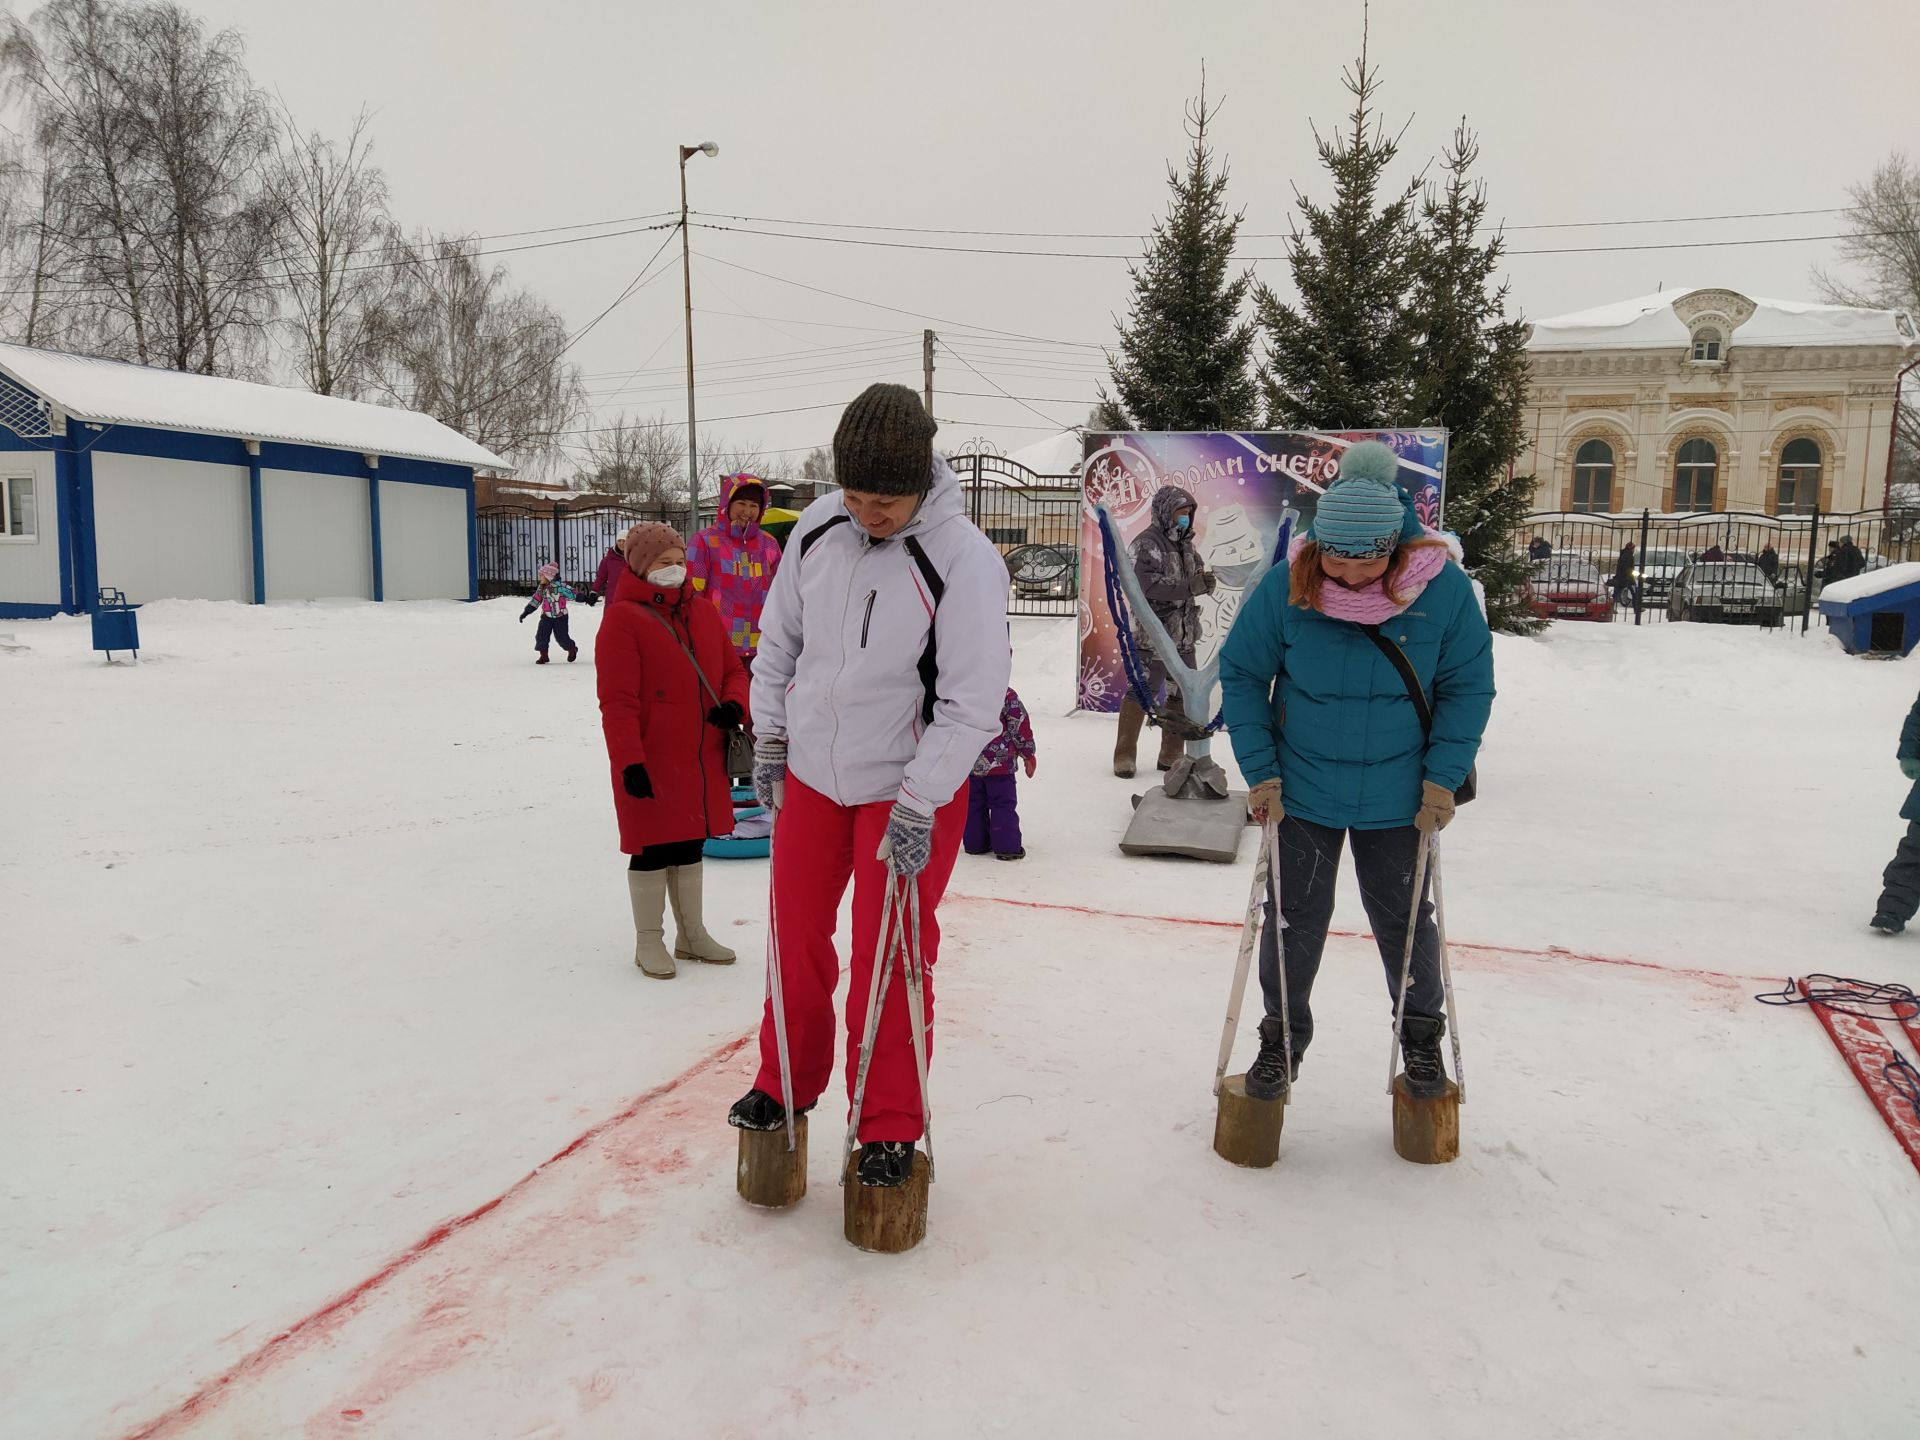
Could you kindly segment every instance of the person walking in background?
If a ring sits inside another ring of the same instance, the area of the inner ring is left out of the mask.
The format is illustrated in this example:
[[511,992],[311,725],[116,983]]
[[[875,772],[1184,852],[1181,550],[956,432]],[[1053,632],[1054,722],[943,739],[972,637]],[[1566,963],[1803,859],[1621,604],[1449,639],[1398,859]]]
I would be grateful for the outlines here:
[[766,484],[755,476],[743,473],[722,478],[720,511],[714,523],[697,533],[688,546],[688,571],[695,589],[714,604],[726,626],[730,641],[750,675],[760,640],[761,617],[776,576],[782,553],[777,542],[759,527],[767,502]]
[[1920,698],[1916,699],[1903,724],[1896,754],[1902,774],[1912,785],[1899,813],[1909,824],[1883,874],[1883,889],[1869,927],[1884,935],[1898,935],[1920,910]]
[[1868,566],[1866,557],[1850,534],[1842,537],[1833,553],[1826,578],[1828,584],[1853,578],[1864,572]]
[[1553,548],[1551,542],[1541,535],[1534,535],[1531,540],[1528,549],[1528,557],[1530,561],[1538,561],[1550,559],[1553,553]]
[[593,589],[602,601],[611,600],[620,576],[627,571],[624,550],[627,531],[623,531],[614,537],[606,553],[599,563]]
[[1622,547],[1612,579],[1611,586],[1616,604],[1629,608],[1637,602],[1637,585],[1635,579],[1636,546],[1630,539]]
[[[1215,590],[1217,579],[1205,566],[1192,538],[1196,506],[1192,494],[1177,486],[1164,486],[1152,495],[1150,523],[1129,545],[1133,566],[1152,612],[1161,620],[1183,663],[1192,668],[1201,632],[1198,598]],[[1114,775],[1129,779],[1136,774],[1138,740],[1147,712],[1128,686],[1120,710],[1113,764]],[[1139,637],[1149,693],[1157,697],[1163,685],[1168,687],[1167,712],[1184,717],[1184,698],[1178,686],[1170,684],[1164,662],[1142,633]],[[1179,759],[1184,743],[1170,728],[1162,727],[1157,768],[1166,772]]]
[[[703,920],[703,852],[706,839],[730,833],[734,822],[726,760],[727,732],[744,727],[749,695],[747,678],[713,605],[695,592],[687,578],[685,544],[670,526],[646,521],[630,529],[623,550],[630,573],[620,581],[596,636],[596,679],[621,846],[629,857],[628,884],[635,935],[635,964],[650,978],[674,978],[677,958],[730,965],[736,954],[709,934]],[[670,900],[678,933],[671,953],[664,944],[664,910]]]
[[[1310,997],[1330,925],[1342,847],[1351,849],[1359,889],[1397,1005],[1421,836],[1446,827],[1477,756],[1494,695],[1491,635],[1453,540],[1425,527],[1398,483],[1395,453],[1379,442],[1362,442],[1341,457],[1339,476],[1319,499],[1311,526],[1262,582],[1222,649],[1224,715],[1256,820],[1278,821],[1277,888],[1268,891],[1259,966],[1266,1016],[1259,1024],[1260,1050],[1245,1078],[1249,1097],[1278,1099],[1292,1084],[1281,1018],[1284,986],[1295,1071],[1314,1034]],[[1402,1029],[1406,1078],[1415,1097],[1445,1093],[1443,983],[1431,902],[1422,894]],[[1430,717],[1413,698],[1417,682]]]
[[[912,886],[918,900],[926,1041],[932,1052],[940,931],[937,910],[960,850],[967,815],[966,783],[974,761],[997,732],[1009,677],[1005,565],[991,541],[967,518],[959,479],[931,447],[936,425],[914,390],[876,383],[847,405],[833,437],[836,490],[811,504],[797,523],[768,604],[752,689],[758,730],[754,782],[760,801],[774,814],[772,904],[793,1091],[785,1096],[771,994],[762,1013],[759,1073],[727,1117],[739,1129],[770,1131],[784,1125],[786,1101],[799,1113],[817,1103],[831,1079],[835,1051],[834,998],[841,967],[834,940],[843,895],[853,884],[851,963],[844,1022],[846,1090],[854,1089],[885,899],[892,887]],[[891,1188],[909,1180],[925,1120],[908,1016],[907,985],[895,982],[881,1001],[858,1128],[858,1184]]]
[[1769,540],[1756,557],[1756,563],[1770,582],[1777,579],[1779,567],[1779,555],[1773,544]]
[[1009,686],[1001,712],[1001,733],[989,742],[974,765],[969,782],[969,808],[963,846],[968,854],[981,855],[991,850],[999,860],[1011,861],[1025,858],[1017,806],[1017,770],[1022,763],[1030,780],[1037,769],[1037,750],[1028,712],[1015,691]]
[[538,609],[541,616],[536,635],[537,664],[549,664],[549,647],[552,639],[557,638],[565,651],[570,664],[577,659],[577,647],[571,640],[568,627],[567,605],[576,598],[572,589],[558,580],[559,567],[550,562],[540,567],[536,588],[519,618],[522,623]]

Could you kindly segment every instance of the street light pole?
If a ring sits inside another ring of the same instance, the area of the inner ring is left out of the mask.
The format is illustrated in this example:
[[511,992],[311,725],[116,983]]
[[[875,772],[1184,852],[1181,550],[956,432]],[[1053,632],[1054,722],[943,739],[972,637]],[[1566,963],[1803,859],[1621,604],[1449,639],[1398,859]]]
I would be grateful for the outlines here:
[[717,143],[710,141],[698,145],[678,147],[681,206],[680,226],[683,245],[683,281],[687,400],[687,430],[690,516],[697,511],[699,496],[695,402],[695,380],[690,271],[689,218],[686,183],[686,164],[692,156],[701,153],[713,158],[719,153]]

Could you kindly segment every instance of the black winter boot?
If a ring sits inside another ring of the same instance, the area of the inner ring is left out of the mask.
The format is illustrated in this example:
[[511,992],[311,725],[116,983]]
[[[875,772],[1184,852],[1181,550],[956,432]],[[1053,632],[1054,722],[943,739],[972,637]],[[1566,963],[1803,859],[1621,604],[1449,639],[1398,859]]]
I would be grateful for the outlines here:
[[904,1183],[912,1174],[915,1142],[868,1142],[862,1145],[857,1170],[857,1177],[862,1186],[895,1188]]
[[1259,1053],[1246,1072],[1245,1084],[1248,1097],[1259,1100],[1271,1100],[1283,1098],[1289,1093],[1291,1081],[1297,1077],[1301,1057],[1297,1049],[1293,1054],[1292,1072],[1288,1073],[1283,1031],[1278,1019],[1270,1017],[1261,1021],[1258,1028],[1261,1041]]
[[1891,936],[1901,934],[1905,928],[1905,922],[1897,916],[1883,911],[1875,914],[1870,922],[1871,929],[1882,934]]
[[1410,1095],[1416,1098],[1426,1099],[1439,1097],[1445,1093],[1447,1078],[1442,1059],[1441,1044],[1445,1031],[1445,1019],[1411,1016],[1404,1016],[1402,1024],[1403,1065]]
[[[727,1117],[729,1125],[740,1129],[754,1131],[772,1131],[784,1128],[786,1121],[786,1113],[782,1102],[755,1087],[733,1105]],[[796,1116],[807,1114],[813,1108],[812,1104],[795,1109]]]

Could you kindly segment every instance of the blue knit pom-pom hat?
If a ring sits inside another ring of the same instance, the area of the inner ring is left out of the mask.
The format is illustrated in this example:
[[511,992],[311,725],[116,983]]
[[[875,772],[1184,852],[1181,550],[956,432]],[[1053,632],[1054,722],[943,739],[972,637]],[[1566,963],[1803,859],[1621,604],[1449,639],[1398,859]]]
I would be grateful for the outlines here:
[[1376,559],[1393,552],[1401,535],[1408,509],[1397,481],[1398,459],[1392,448],[1376,440],[1353,444],[1340,459],[1337,477],[1319,499],[1308,534],[1323,550],[1347,559]]

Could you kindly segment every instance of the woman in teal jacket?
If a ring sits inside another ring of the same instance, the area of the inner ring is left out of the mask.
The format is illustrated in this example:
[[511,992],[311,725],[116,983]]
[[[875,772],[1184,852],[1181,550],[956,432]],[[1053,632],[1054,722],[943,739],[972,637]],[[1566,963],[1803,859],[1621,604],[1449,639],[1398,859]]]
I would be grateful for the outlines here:
[[[1441,829],[1453,818],[1454,794],[1473,768],[1494,695],[1490,632],[1453,541],[1423,526],[1396,478],[1397,458],[1387,446],[1368,441],[1349,448],[1307,531],[1260,584],[1221,651],[1225,719],[1256,819],[1278,819],[1277,882],[1284,929],[1276,925],[1270,889],[1260,965],[1266,1015],[1259,1026],[1261,1049],[1247,1076],[1248,1094],[1277,1099],[1290,1086],[1281,1031],[1282,942],[1294,1072],[1313,1035],[1310,996],[1329,926],[1343,839],[1353,854],[1359,886],[1387,974],[1390,999],[1396,1001],[1421,833]],[[1446,1085],[1440,1050],[1445,1021],[1431,904],[1422,902],[1403,1028],[1406,1075],[1415,1094],[1438,1095]],[[1368,634],[1370,629],[1405,653],[1432,707],[1430,734],[1393,662]]]

